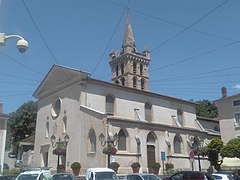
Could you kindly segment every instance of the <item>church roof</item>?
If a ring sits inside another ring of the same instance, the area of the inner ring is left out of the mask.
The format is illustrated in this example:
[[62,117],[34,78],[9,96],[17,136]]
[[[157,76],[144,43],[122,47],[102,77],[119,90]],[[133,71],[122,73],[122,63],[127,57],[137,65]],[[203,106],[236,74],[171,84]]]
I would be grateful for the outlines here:
[[130,21],[130,19],[128,15],[127,19],[125,31],[123,42],[122,47],[123,48],[127,46],[134,47],[134,48],[136,47],[134,38],[132,28]]

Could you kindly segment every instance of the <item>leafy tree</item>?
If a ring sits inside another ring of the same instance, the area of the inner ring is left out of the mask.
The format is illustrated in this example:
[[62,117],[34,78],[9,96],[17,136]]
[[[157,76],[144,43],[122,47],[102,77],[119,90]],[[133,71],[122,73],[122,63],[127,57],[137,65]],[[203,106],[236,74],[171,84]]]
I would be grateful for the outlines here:
[[218,117],[218,110],[216,106],[211,102],[208,100],[200,100],[202,101],[197,101],[196,112],[197,116],[199,116],[209,118],[214,118]]
[[207,156],[209,161],[210,161],[211,165],[215,167],[214,168],[217,170],[220,170],[220,164],[218,164],[218,155],[223,146],[223,142],[218,138],[213,138],[210,143],[206,146],[202,148],[201,147],[200,153],[201,151],[201,155],[206,156]]
[[226,145],[224,145],[220,152],[221,156],[224,157],[235,157],[240,158],[240,139],[238,138],[233,138],[235,139],[231,139]]
[[12,136],[12,139],[14,143],[21,140],[21,141],[27,138],[30,139],[35,139],[30,137],[35,135],[35,131],[37,112],[37,103],[32,101],[27,101],[29,102],[25,103],[18,108],[16,112],[12,113],[11,112],[11,117],[9,120],[10,132]]

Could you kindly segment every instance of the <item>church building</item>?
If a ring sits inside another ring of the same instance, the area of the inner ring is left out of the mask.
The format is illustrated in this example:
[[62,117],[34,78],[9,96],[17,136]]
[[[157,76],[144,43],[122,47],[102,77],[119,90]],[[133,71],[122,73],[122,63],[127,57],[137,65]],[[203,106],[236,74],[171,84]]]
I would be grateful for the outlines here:
[[[152,172],[151,166],[154,162],[158,162],[162,165],[160,173],[163,173],[163,164],[174,164],[174,169],[185,170],[198,170],[199,166],[197,156],[189,158],[189,153],[195,148],[205,145],[214,137],[220,137],[220,133],[212,130],[218,125],[218,122],[203,119],[199,120],[196,115],[195,103],[188,101],[168,96],[150,92],[149,70],[150,60],[150,52],[146,49],[142,52],[137,52],[131,24],[128,17],[121,51],[111,51],[109,64],[110,64],[112,76],[112,83],[91,78],[89,73],[72,68],[56,65],[52,67],[33,95],[38,99],[38,108],[35,141],[34,152],[34,165],[37,166],[56,168],[57,164],[63,164],[67,171],[71,171],[70,165],[76,161],[81,163],[81,174],[85,174],[86,169],[92,167],[107,167],[110,162],[118,162],[120,165],[118,173],[132,173],[131,166],[132,162],[139,162],[141,166],[141,172]],[[210,166],[206,158],[201,157],[200,161],[202,170],[206,170]],[[109,154],[109,147],[113,147],[113,151]],[[62,150],[58,153],[56,153],[58,149]]]

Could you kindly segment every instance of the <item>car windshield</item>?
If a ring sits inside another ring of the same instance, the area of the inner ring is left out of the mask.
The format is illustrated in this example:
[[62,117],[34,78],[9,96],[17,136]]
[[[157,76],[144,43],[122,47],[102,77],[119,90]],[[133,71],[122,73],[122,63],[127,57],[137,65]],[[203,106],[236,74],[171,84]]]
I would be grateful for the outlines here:
[[158,180],[160,179],[156,176],[152,175],[142,175],[143,179],[146,180]]
[[17,179],[18,180],[37,180],[38,174],[24,174],[20,175]]
[[52,180],[72,180],[73,178],[73,176],[69,174],[55,174],[52,178]]
[[115,173],[111,172],[96,172],[96,180],[118,180],[118,179]]

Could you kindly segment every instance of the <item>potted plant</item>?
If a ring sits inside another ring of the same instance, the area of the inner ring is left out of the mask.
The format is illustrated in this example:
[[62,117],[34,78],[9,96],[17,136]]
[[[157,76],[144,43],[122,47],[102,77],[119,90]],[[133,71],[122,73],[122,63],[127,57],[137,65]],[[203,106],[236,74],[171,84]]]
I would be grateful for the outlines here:
[[120,166],[119,163],[115,162],[111,162],[110,167],[112,169],[117,173],[119,166]]
[[61,165],[58,165],[57,170],[58,173],[65,173],[65,166],[63,164],[59,164]]
[[139,170],[141,166],[139,162],[135,162],[133,163],[132,163],[131,167],[133,171],[133,173],[139,173]]
[[153,173],[156,175],[160,174],[159,173],[159,170],[161,166],[160,163],[156,162],[152,164]]
[[79,176],[80,171],[81,167],[81,164],[78,162],[73,162],[71,165],[71,166],[74,176]]

